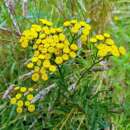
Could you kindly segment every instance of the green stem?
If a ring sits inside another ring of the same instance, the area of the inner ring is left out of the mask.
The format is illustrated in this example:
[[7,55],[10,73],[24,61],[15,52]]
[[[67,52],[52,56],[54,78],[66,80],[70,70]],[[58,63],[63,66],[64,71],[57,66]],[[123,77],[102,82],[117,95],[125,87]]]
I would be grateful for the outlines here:
[[104,57],[96,62],[95,62],[82,73],[76,84],[76,86],[80,83],[81,79],[85,76],[86,73],[90,72],[90,71],[94,66],[102,61],[109,56],[106,56]]
[[64,87],[67,88],[67,85],[64,78],[64,74],[63,74],[60,66],[58,64],[57,68],[58,66],[58,70],[60,75],[61,82]]

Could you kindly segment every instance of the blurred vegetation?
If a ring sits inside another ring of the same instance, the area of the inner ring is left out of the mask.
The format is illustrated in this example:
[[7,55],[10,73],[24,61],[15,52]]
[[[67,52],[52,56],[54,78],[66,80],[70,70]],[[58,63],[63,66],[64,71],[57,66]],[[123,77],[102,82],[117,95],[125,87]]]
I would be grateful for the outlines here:
[[[91,130],[99,130],[108,129],[112,130],[112,128],[115,130],[130,130],[130,101],[130,54],[129,49],[130,35],[130,31],[129,24],[130,18],[129,14],[130,10],[130,4],[129,0],[32,0],[28,1],[27,6],[28,8],[26,16],[23,16],[22,4],[22,0],[14,0],[14,11],[13,15],[16,20],[21,32],[25,29],[30,27],[32,23],[37,22],[39,18],[45,18],[52,21],[56,25],[60,25],[66,20],[73,19],[77,19],[84,20],[90,23],[95,31],[95,33],[105,32],[109,32],[113,37],[118,45],[122,45],[126,47],[128,52],[126,56],[120,58],[111,58],[111,68],[106,71],[93,73],[88,75],[84,78],[79,86],[79,90],[74,93],[76,94],[67,93],[67,90],[63,86],[62,79],[55,79],[52,77],[52,82],[58,82],[59,86],[63,87],[63,90],[56,89],[49,93],[47,97],[39,102],[44,105],[39,105],[39,111],[37,111],[33,114],[16,115],[13,108],[10,112],[11,107],[9,106],[7,101],[0,99],[0,130],[47,130]],[[4,1],[0,0],[0,6],[0,73],[0,96],[1,98],[4,92],[10,84],[33,85],[31,80],[23,82],[24,81],[18,81],[18,77],[23,74],[28,73],[23,63],[25,63],[30,53],[26,54],[24,50],[20,49],[18,39],[19,41],[19,35],[17,35],[17,31],[13,24],[6,6],[5,5]],[[68,74],[76,72],[75,77],[79,77],[78,67],[76,69],[74,65],[70,67],[66,63],[62,69],[62,74],[66,77]],[[45,88],[49,83],[39,83],[40,85],[35,87],[39,89],[42,84]],[[88,65],[88,62],[82,59],[82,66]]]

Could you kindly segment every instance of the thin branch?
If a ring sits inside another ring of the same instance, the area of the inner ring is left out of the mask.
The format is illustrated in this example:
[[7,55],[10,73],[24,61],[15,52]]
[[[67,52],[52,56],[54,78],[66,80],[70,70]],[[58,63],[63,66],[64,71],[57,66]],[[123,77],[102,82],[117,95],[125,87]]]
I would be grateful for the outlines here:
[[15,85],[13,83],[12,86],[11,84],[5,92],[2,98],[5,99],[7,98],[9,94],[13,89]]
[[28,0],[23,0],[22,7],[22,12],[24,17],[26,17],[28,13]]
[[19,36],[21,35],[17,32],[15,32],[8,28],[0,27],[0,31],[3,32],[11,34],[14,33],[18,36]]
[[14,27],[15,27],[16,31],[20,36],[21,34],[21,33],[17,22],[14,16],[13,15],[12,11],[11,10],[8,0],[4,0],[5,4],[5,6],[6,6],[11,19]]
[[52,89],[56,87],[56,84],[53,84],[49,86],[48,87],[43,89],[40,91],[39,92],[32,100],[31,103],[34,103],[40,99],[43,99]]
[[30,77],[33,73],[35,71],[31,71],[31,72],[24,74],[17,79],[20,80],[24,80],[22,79],[26,78]]

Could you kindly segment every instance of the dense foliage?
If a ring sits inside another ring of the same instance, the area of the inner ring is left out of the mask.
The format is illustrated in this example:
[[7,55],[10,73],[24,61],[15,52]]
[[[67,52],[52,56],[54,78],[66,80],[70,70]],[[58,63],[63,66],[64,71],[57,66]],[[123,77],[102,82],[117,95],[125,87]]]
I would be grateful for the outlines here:
[[130,57],[129,46],[129,36],[128,19],[123,15],[127,16],[125,9],[129,10],[128,6],[129,2],[109,0],[60,0],[62,1],[54,0],[15,1],[6,0],[1,2],[0,12],[0,82],[0,94],[1,98],[0,103],[0,130],[67,130],[100,130],[104,129],[125,130],[129,130],[130,102],[129,104],[130,94],[129,88],[130,84],[130,66],[129,62]]

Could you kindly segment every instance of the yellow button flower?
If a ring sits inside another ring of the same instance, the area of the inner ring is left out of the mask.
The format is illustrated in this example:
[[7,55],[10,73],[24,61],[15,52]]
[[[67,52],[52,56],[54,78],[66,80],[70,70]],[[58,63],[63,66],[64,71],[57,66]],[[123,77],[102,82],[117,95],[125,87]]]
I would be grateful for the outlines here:
[[63,58],[64,61],[67,61],[69,59],[69,55],[67,54],[63,54],[62,58]]
[[22,48],[27,48],[28,46],[28,42],[22,42],[21,45]]
[[126,49],[122,46],[120,46],[119,49],[119,51],[121,55],[125,55],[126,53]]
[[71,58],[75,58],[76,57],[76,53],[72,51],[69,53],[69,54]]
[[45,55],[41,54],[38,56],[38,58],[43,60],[44,58],[45,60]]
[[75,34],[78,33],[79,29],[74,27],[71,29],[71,32]]
[[104,36],[102,35],[96,35],[97,40],[104,40]]
[[45,73],[43,73],[41,78],[43,79],[41,80],[47,81],[48,79],[48,75]]
[[44,60],[43,65],[45,68],[49,68],[50,66],[51,65],[49,60]]
[[25,106],[29,106],[31,103],[29,101],[25,101]]
[[46,73],[46,70],[44,66],[42,66],[40,70],[40,72],[41,74]]
[[49,53],[54,53],[55,51],[54,47],[49,47],[48,50]]
[[24,103],[22,102],[24,101],[20,100],[17,102],[17,106],[20,107],[22,107]]
[[28,91],[31,92],[34,90],[34,89],[30,87],[29,89],[28,87]]
[[21,87],[20,90],[20,92],[24,92],[23,93],[27,91],[27,88],[25,87]]
[[40,68],[39,66],[35,66],[34,68],[34,72],[39,72]]
[[46,34],[42,33],[44,34],[40,34],[39,37],[40,39],[44,39],[46,36]]
[[50,53],[46,53],[45,56],[45,60],[49,60],[51,58],[51,54]]
[[33,73],[32,76],[32,80],[36,82],[37,81],[39,80],[39,73]]
[[56,57],[55,62],[57,64],[62,64],[63,62],[63,61],[62,57]]
[[69,27],[71,25],[70,21],[65,21],[63,25],[65,26],[63,27]]
[[32,62],[37,62],[38,61],[38,57],[34,57],[30,60],[32,60]]
[[56,66],[52,65],[49,67],[49,69],[51,72],[55,72],[56,70]]
[[37,46],[38,45],[43,42],[42,41],[41,39],[37,39],[36,42]]
[[19,88],[18,86],[13,89],[16,90],[16,91],[20,89],[20,86]]
[[63,31],[63,29],[61,28],[56,28],[56,32],[58,33],[62,33]]
[[19,93],[18,94],[17,93],[15,97],[17,98],[15,99],[20,99],[22,96],[23,95]]
[[107,55],[107,51],[103,50],[99,50],[97,55],[100,57],[103,57]]
[[71,50],[67,47],[66,46],[63,50],[64,53],[69,53],[70,51]]
[[93,37],[94,38],[90,38],[90,42],[95,43],[97,42],[97,39]]
[[105,43],[109,45],[114,45],[115,44],[113,40],[109,38],[110,39],[106,39]]
[[35,105],[32,104],[28,106],[28,111],[30,112],[34,112],[35,110]]
[[60,35],[59,33],[59,39],[60,41],[64,41],[65,40],[65,36],[62,32]]
[[27,100],[31,101],[33,98],[33,94],[28,94],[27,96]]
[[118,48],[114,45],[111,47],[111,52],[113,56],[119,57],[120,55]]
[[59,49],[63,49],[64,48],[64,44],[62,43],[57,43],[56,47]]
[[86,25],[86,22],[84,21],[80,21],[79,24],[83,27],[87,26]]
[[38,67],[41,66],[42,62],[43,61],[39,60],[38,59],[37,64]]
[[27,66],[27,68],[32,69],[34,65],[33,63],[28,63]]
[[34,51],[34,57],[37,57],[38,56],[40,52],[38,51]]
[[72,49],[70,50],[77,51],[78,50],[78,46],[77,45],[73,43],[74,44],[71,44],[70,48]]
[[40,50],[43,54],[47,53],[47,48],[42,48],[44,49]]
[[89,34],[89,30],[87,29],[83,29],[82,33],[84,33],[82,34],[88,36]]
[[110,38],[110,34],[106,33],[103,34],[105,38]]
[[16,111],[18,112],[16,113],[22,113],[23,110],[22,107],[17,107]]
[[78,22],[76,21],[78,20],[74,19],[69,22],[72,24],[76,24]]
[[87,40],[87,36],[85,35],[81,35],[80,39],[83,43],[84,45]]
[[11,98],[10,100],[10,104],[16,104],[17,99],[15,98]]
[[36,45],[35,43],[33,46],[33,49],[37,49],[38,47],[37,43]]

